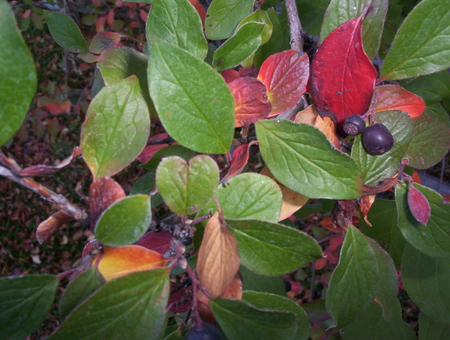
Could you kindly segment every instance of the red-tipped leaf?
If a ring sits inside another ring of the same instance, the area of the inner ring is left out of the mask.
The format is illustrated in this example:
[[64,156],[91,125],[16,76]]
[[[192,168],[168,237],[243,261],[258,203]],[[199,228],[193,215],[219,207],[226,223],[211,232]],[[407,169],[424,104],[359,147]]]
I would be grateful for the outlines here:
[[376,112],[395,110],[406,111],[410,116],[412,118],[420,116],[426,109],[426,105],[422,98],[417,95],[406,90],[403,87],[395,85],[383,85],[377,87],[375,92],[376,98],[374,110]]
[[305,92],[309,77],[309,59],[306,53],[299,55],[299,53],[293,50],[287,50],[273,55],[266,59],[262,65],[257,78],[265,84],[267,91],[267,95],[272,105],[272,109],[268,117],[275,116],[293,107],[300,99]]
[[345,22],[328,35],[316,54],[312,63],[310,89],[316,108],[321,115],[334,114],[340,123],[352,114],[364,114],[369,107],[375,86],[377,73],[373,65],[363,49],[362,36],[362,16]]

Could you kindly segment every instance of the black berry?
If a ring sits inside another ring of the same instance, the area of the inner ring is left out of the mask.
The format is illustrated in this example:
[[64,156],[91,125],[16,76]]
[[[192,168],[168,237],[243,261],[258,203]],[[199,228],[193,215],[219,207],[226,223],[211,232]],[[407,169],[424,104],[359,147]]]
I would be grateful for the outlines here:
[[292,285],[289,281],[285,280],[284,279],[284,284],[286,292],[288,292],[292,290]]
[[352,115],[348,117],[344,121],[343,125],[343,129],[346,134],[354,136],[358,135],[364,132],[366,125],[365,127],[365,122],[363,118],[359,115]]
[[394,139],[392,135],[388,129],[383,124],[377,123],[370,126],[366,127],[363,133],[362,138],[363,145],[365,149],[369,154],[374,155],[380,155],[385,153],[392,148],[394,143]]
[[202,327],[203,328],[199,329],[198,325],[194,325],[188,332],[186,335],[185,340],[221,340],[221,336],[220,333],[217,328],[207,323],[202,323]]

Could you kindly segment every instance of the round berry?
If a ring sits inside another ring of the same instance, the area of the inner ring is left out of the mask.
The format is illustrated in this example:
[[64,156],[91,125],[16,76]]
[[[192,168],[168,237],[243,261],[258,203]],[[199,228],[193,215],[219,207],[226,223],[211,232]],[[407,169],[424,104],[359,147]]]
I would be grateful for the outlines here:
[[202,323],[202,325],[201,329],[196,325],[195,325],[190,329],[186,335],[185,340],[221,340],[221,336],[220,333],[217,328],[207,323]]
[[362,138],[362,142],[365,149],[369,154],[374,155],[380,155],[385,153],[392,148],[394,143],[394,139],[392,135],[388,129],[382,123],[377,123],[370,126],[366,127],[363,133]]
[[364,132],[366,126],[365,123],[364,119],[359,115],[352,115],[348,117],[344,121],[343,125],[343,129],[345,133],[349,135],[354,136],[358,135]]

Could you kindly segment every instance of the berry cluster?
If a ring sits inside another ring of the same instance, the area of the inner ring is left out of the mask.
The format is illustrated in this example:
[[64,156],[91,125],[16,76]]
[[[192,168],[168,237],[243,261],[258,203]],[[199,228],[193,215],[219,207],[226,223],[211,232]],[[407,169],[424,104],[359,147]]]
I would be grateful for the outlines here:
[[362,134],[362,142],[365,149],[370,155],[380,155],[385,153],[393,147],[394,140],[392,135],[385,125],[378,123],[366,127],[364,119],[359,115],[351,115],[344,121],[343,128],[344,132],[350,135],[354,136]]
[[221,336],[220,333],[217,328],[207,323],[202,323],[202,324],[201,328],[196,325],[189,329],[188,333],[186,335],[185,340],[221,340]]

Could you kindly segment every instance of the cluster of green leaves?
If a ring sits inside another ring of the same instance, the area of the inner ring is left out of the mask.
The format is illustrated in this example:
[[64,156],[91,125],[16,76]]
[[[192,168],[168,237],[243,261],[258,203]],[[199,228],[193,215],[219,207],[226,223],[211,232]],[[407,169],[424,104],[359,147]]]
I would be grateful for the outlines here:
[[[95,181],[115,175],[131,164],[145,148],[151,131],[150,117],[158,118],[166,131],[178,144],[160,149],[144,167],[149,172],[136,183],[129,196],[110,203],[95,223],[96,239],[107,247],[129,246],[144,236],[151,219],[151,208],[164,202],[171,211],[185,219],[216,212],[215,196],[229,230],[238,244],[244,292],[241,300],[218,298],[210,300],[211,310],[224,336],[229,339],[307,339],[310,335],[310,321],[315,319],[312,306],[301,306],[278,294],[279,277],[322,257],[322,251],[316,240],[295,228],[278,223],[283,202],[280,186],[272,178],[254,173],[239,174],[221,183],[216,155],[229,155],[235,133],[235,104],[232,93],[219,72],[239,65],[260,67],[269,56],[289,48],[285,8],[279,15],[273,7],[278,1],[268,1],[256,10],[250,0],[213,0],[203,27],[196,9],[186,0],[153,0],[146,27],[148,54],[125,47],[109,48],[87,42],[73,21],[61,13],[45,12],[49,29],[58,44],[83,58],[100,54],[95,60],[100,71],[99,83],[104,84],[90,104],[81,133],[83,157]],[[444,99],[449,93],[450,42],[446,39],[450,25],[449,3],[438,0],[424,0],[412,10],[398,30],[381,68],[379,81],[418,78],[404,87],[422,96],[428,107],[424,115],[413,119],[405,112],[389,111],[373,113],[373,119],[384,124],[392,132],[395,142],[393,149],[378,157],[366,153],[358,136],[350,155],[337,150],[322,132],[310,125],[279,119],[262,119],[254,124],[261,156],[277,181],[298,194],[317,199],[350,200],[361,198],[365,189],[395,175],[401,160],[408,157],[411,167],[422,169],[432,166],[447,153],[449,146],[449,121]],[[450,208],[436,192],[419,185],[414,186],[428,199],[431,213],[426,227],[415,219],[407,197],[411,184],[399,181],[395,186],[395,200],[376,199],[368,215],[372,228],[361,219],[361,230],[349,225],[338,264],[333,273],[321,308],[329,327],[339,330],[343,339],[414,339],[414,330],[402,321],[396,269],[401,269],[404,287],[421,310],[419,321],[420,339],[445,339],[450,331],[450,301],[445,284],[450,273]],[[73,279],[60,302],[62,323],[49,339],[96,339],[100,338],[179,339],[181,335],[169,326],[166,310],[170,293],[170,267],[159,267],[114,278],[106,282],[94,266]],[[29,53],[16,27],[12,13],[6,1],[0,0],[0,60],[5,67],[0,72],[0,88],[7,94],[0,98],[0,145],[9,140],[19,128],[36,89],[36,71]],[[0,278],[0,339],[22,339],[41,324],[54,299],[59,279],[50,275]],[[323,40],[340,25],[359,16],[364,7],[368,12],[363,21],[363,41],[368,55],[373,58],[379,51],[388,5],[386,0],[326,0],[318,2],[296,1],[305,29]],[[198,226],[194,247],[201,248],[203,225]],[[226,40],[218,49],[211,40]],[[149,194],[157,188],[159,196]]]

